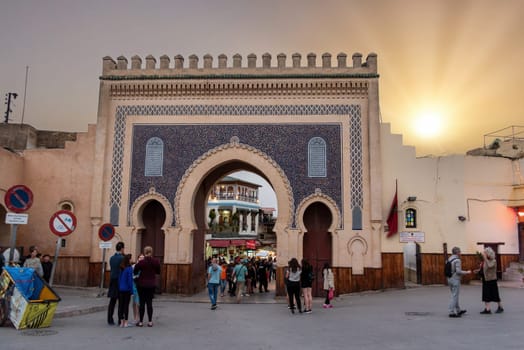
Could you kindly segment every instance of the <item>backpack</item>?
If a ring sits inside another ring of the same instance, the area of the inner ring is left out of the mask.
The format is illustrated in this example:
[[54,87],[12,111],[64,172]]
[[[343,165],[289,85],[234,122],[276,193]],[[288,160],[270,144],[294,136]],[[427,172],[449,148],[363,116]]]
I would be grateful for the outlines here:
[[449,278],[452,277],[453,273],[452,268],[452,262],[453,262],[458,259],[457,258],[453,258],[455,259],[447,260],[444,267],[444,273],[445,277]]

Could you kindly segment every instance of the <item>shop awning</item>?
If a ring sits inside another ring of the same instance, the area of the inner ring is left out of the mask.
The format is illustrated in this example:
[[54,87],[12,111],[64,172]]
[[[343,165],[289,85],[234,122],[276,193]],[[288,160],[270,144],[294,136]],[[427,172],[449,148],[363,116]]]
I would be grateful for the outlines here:
[[215,240],[210,240],[206,241],[210,244],[211,247],[217,247],[215,248],[224,247],[228,247],[231,245],[230,240],[221,240],[213,239]]
[[257,241],[253,239],[232,239],[231,241],[231,245],[238,246],[244,246],[248,249],[256,249],[257,246],[260,246],[260,243]]

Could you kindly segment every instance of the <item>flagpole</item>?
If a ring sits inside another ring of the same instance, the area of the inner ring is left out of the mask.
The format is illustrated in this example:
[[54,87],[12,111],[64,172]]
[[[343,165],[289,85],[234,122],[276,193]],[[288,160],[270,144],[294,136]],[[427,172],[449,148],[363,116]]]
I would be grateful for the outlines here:
[[21,120],[21,125],[23,125],[25,112],[26,99],[26,95],[28,78],[28,74],[29,66],[26,66],[25,84],[24,90],[23,105]]

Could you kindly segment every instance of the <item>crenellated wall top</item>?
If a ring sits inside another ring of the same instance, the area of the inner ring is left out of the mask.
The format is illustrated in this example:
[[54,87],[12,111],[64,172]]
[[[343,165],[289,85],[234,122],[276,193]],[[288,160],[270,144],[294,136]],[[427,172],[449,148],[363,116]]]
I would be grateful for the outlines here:
[[103,58],[103,69],[101,79],[106,80],[164,79],[169,78],[173,79],[196,78],[234,78],[238,77],[267,78],[281,78],[289,76],[293,78],[338,77],[372,78],[377,77],[377,57],[376,53],[370,53],[363,62],[361,53],[353,53],[351,66],[348,65],[347,54],[339,53],[334,60],[331,54],[325,53],[318,59],[316,53],[310,53],[303,58],[301,54],[295,52],[288,61],[286,54],[280,53],[274,58],[268,53],[264,53],[259,60],[255,54],[249,54],[245,59],[239,54],[235,54],[228,63],[228,57],[224,54],[219,55],[216,60],[209,54],[204,55],[201,60],[195,55],[190,55],[186,61],[182,55],[175,55],[172,61],[169,56],[163,55],[158,60],[150,54],[143,59],[137,55],[131,56],[130,63],[126,57],[120,56],[115,60],[111,57],[107,56]]

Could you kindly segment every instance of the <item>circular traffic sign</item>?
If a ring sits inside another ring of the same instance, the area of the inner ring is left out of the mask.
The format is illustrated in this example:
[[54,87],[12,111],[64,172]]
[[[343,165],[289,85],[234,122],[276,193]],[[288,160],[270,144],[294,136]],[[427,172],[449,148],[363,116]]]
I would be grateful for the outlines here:
[[4,201],[8,209],[16,213],[20,213],[26,211],[31,207],[33,200],[33,194],[31,190],[27,186],[23,185],[15,185],[8,189],[4,197]]
[[50,230],[56,235],[60,237],[66,236],[70,234],[75,230],[76,226],[76,219],[75,215],[71,212],[66,210],[60,210],[52,215],[49,224]]
[[115,229],[113,225],[109,223],[105,223],[107,224],[104,224],[100,227],[98,232],[99,238],[103,241],[109,241],[114,237],[115,233]]

